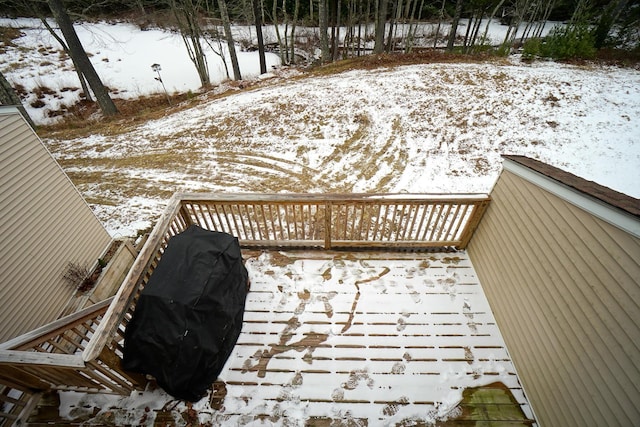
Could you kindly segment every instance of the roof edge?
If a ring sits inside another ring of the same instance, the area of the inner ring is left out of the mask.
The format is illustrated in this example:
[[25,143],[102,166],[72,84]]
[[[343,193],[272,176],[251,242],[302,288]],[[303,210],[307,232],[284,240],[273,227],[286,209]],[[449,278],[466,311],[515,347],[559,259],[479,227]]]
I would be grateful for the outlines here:
[[557,196],[605,221],[640,238],[640,200],[598,184],[529,157],[516,155],[503,155],[503,168],[533,183]]
[[17,112],[19,112],[18,108],[19,106],[18,105],[8,104],[0,104],[0,114],[11,114]]

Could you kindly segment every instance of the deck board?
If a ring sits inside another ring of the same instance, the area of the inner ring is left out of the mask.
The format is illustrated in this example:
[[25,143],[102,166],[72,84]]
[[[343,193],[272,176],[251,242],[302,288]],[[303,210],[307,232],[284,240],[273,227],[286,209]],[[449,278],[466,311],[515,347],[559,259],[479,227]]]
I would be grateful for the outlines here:
[[282,424],[285,419],[321,425],[329,419],[372,425],[391,425],[404,422],[427,423],[444,415],[460,401],[464,390],[497,382],[504,384],[529,419],[533,417],[482,289],[466,253],[423,253],[254,251],[245,253],[252,287],[246,302],[245,322],[239,340],[219,379],[226,394],[217,397],[221,403],[214,419],[230,424],[266,419]]

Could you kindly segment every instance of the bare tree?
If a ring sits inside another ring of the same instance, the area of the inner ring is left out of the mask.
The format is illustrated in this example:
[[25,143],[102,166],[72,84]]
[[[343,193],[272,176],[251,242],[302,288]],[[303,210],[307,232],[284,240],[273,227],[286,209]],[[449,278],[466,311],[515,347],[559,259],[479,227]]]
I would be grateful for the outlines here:
[[45,27],[50,33],[58,42],[61,46],[63,50],[71,59],[74,65],[75,70],[82,88],[84,96],[87,101],[93,102],[93,99],[85,78],[81,71],[80,67],[77,66],[70,51],[63,38],[58,35],[55,31],[49,24],[46,18],[42,16],[40,16],[41,21]]
[[99,106],[103,113],[108,116],[118,114],[117,108],[110,97],[107,89],[103,84],[93,65],[90,61],[73,27],[73,24],[61,0],[48,0],[48,4],[57,23],[66,41],[71,56],[76,67],[79,67],[82,73],[85,77],[95,96]]
[[[362,2],[355,0],[347,0],[347,11],[348,11],[346,23],[346,31],[343,44],[343,57],[356,56],[356,42],[358,45],[358,50],[360,43],[362,16]],[[355,28],[356,23],[360,24],[358,28],[359,33],[357,38],[355,34]]]
[[454,47],[455,41],[457,34],[457,30],[459,22],[462,12],[464,0],[457,0],[456,3],[455,13],[452,22],[448,40],[447,47],[447,51],[452,51]]
[[[473,8],[471,12],[471,17],[468,23],[463,44],[466,53],[471,52],[475,45],[477,40],[481,22],[486,13],[492,5],[490,0],[485,0],[481,1],[472,2]],[[482,44],[484,39],[481,38],[480,44]]]
[[295,62],[295,42],[296,38],[295,34],[299,11],[300,4],[300,0],[294,0],[294,12],[292,22],[290,38],[290,47],[291,51],[290,58],[291,63],[294,64]]
[[373,52],[375,54],[381,54],[384,50],[384,41],[386,21],[387,12],[388,4],[388,0],[380,0],[376,1],[377,6],[378,6],[376,15],[375,34],[375,42]]
[[515,0],[514,5],[514,14],[513,18],[510,23],[503,42],[501,49],[505,53],[509,51],[513,45],[517,35],[518,30],[520,26],[524,19],[525,14],[531,5],[531,0]]
[[260,66],[260,70],[261,74],[266,73],[266,63],[264,42],[262,28],[262,13],[260,9],[261,7],[259,0],[252,0],[253,11],[256,30],[258,47]]
[[[228,68],[228,65],[222,44],[222,38],[217,28],[212,31],[207,32],[208,37],[204,39],[204,40],[211,49],[211,51],[217,55],[221,60],[223,64],[227,79],[231,79]],[[214,42],[218,45],[214,46],[213,42]]]
[[207,60],[201,42],[203,33],[198,20],[200,5],[198,0],[194,4],[193,0],[170,0],[169,5],[176,19],[178,27],[189,56],[191,60],[196,68],[202,87],[210,86],[210,75]]
[[418,15],[416,19],[416,8],[418,4],[418,0],[414,0],[413,2],[411,11],[409,17],[409,27],[406,38],[405,47],[405,53],[409,53],[412,51],[415,38],[416,31],[418,26],[416,20],[419,22],[421,19],[422,11],[424,4],[424,0],[420,0],[420,5],[418,11]]
[[498,2],[493,9],[488,21],[487,21],[484,32],[482,38],[486,40],[488,33],[491,22],[494,18],[497,12],[502,6],[503,5],[505,0],[499,0]]
[[555,6],[555,0],[546,0],[544,3],[544,8],[542,13],[542,17],[538,23],[533,33],[533,37],[541,37],[542,33],[552,11]]
[[235,80],[242,80],[239,65],[232,33],[231,28],[229,16],[228,14],[226,0],[218,0],[218,4],[220,11],[221,16],[223,23],[224,30],[230,56]]
[[[60,36],[50,24],[43,12],[41,7],[38,7],[44,3],[32,0],[12,0],[16,5],[20,5],[24,10],[29,12],[32,15],[38,17],[44,26],[54,38],[61,46],[63,50],[72,61],[74,61],[64,40],[63,36]],[[85,99],[90,102],[93,102],[92,96],[85,78],[80,69],[74,62],[74,68],[78,77]]]
[[321,59],[323,63],[329,61],[331,57],[329,46],[328,33],[328,0],[319,0],[318,8],[319,22],[320,39]]
[[[278,0],[273,0],[271,16],[270,17],[274,27],[275,32],[278,45],[278,49],[281,61],[283,64],[287,63],[286,54],[287,56],[287,49],[285,48],[286,42],[286,32],[285,30],[284,40],[280,30],[280,25],[278,17]],[[283,1],[283,8],[285,5],[284,0]],[[286,14],[285,17],[286,20]]]

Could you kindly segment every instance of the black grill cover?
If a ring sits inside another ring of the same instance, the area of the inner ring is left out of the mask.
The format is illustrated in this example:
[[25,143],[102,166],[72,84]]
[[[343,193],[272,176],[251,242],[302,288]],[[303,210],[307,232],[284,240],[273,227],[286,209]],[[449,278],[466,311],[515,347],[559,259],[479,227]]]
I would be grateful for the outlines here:
[[123,369],[135,372],[152,375],[163,389],[176,398],[195,402],[203,397],[222,369],[232,350],[241,331],[246,297],[248,290],[248,274],[243,264],[238,240],[230,234],[208,231],[194,225],[170,239],[163,255],[139,298],[134,314],[126,329],[123,359]]

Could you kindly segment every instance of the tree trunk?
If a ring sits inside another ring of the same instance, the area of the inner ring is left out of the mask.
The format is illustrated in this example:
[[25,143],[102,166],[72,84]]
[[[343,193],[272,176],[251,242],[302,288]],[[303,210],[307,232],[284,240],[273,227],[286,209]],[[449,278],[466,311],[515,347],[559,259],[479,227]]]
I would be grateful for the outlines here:
[[228,13],[226,4],[226,0],[218,0],[218,3],[222,20],[230,56],[235,80],[242,80],[238,60],[236,53],[235,45],[231,31],[231,27]]
[[328,35],[328,9],[327,0],[319,0],[319,5],[318,9],[319,21],[320,41],[321,53],[321,60],[324,64],[329,61],[331,57],[330,53]]
[[175,0],[170,1],[171,9],[177,21],[179,27],[180,33],[190,58],[196,68],[202,86],[206,87],[210,85],[210,77],[207,60],[201,45],[202,32],[198,20],[198,10],[191,0],[181,0],[179,5]]
[[[369,40],[370,28],[370,22],[372,15],[371,5],[372,1],[366,1],[366,7],[364,31],[364,37],[360,38],[359,44],[362,45],[363,55],[366,47],[365,42]],[[375,11],[378,9],[374,7]],[[378,4],[375,1],[374,3]],[[374,21],[375,23],[375,18]]]
[[[360,57],[363,45],[362,40],[362,25],[363,17],[364,15],[365,33],[366,38],[366,28],[368,25],[369,18],[368,9],[366,16],[364,13],[361,0],[358,4],[359,17],[358,20],[357,47],[357,51],[356,55]],[[367,10],[369,7],[369,2],[367,2]]]
[[389,24],[389,28],[387,40],[388,40],[384,50],[388,53],[392,51],[394,46],[394,39],[393,41],[394,30],[396,25],[396,21],[395,17],[397,12],[397,2],[392,0],[392,7],[391,18]]
[[384,50],[384,41],[385,33],[386,19],[388,4],[388,0],[379,0],[378,12],[376,18],[375,41],[373,52],[373,54],[381,54]]
[[530,3],[530,0],[517,0],[515,3],[515,8],[514,17],[507,31],[501,50],[505,53],[509,52],[513,45],[515,41],[518,31],[519,27],[523,20],[525,12],[528,7]]
[[440,10],[437,28],[435,33],[434,42],[433,48],[435,49],[437,46],[437,44],[441,27],[442,21],[444,17],[445,4],[445,0],[442,0],[441,10]]
[[73,61],[81,70],[93,92],[102,111],[106,116],[118,114],[117,108],[110,97],[107,89],[102,83],[99,77],[82,46],[71,21],[63,5],[61,0],[48,0],[48,4],[57,23],[67,43]]
[[[289,18],[287,13],[286,4],[286,0],[282,0],[282,8],[284,28],[284,36],[282,39],[282,44],[280,48],[281,51],[284,55],[284,63],[290,64],[288,41],[289,41],[288,36]],[[275,7],[274,10],[275,13]]]
[[90,102],[93,102],[92,96],[84,76],[75,62],[72,55],[70,53],[69,49],[64,41],[54,30],[49,24],[47,20],[44,16],[40,16],[40,19],[43,24],[51,34],[60,44],[63,50],[71,59],[74,65],[75,70],[82,88],[85,99]]
[[467,26],[467,27],[463,41],[463,47],[465,47],[466,48],[469,42],[471,30],[475,22],[476,9],[475,11],[475,9],[471,11],[471,15],[468,21]]
[[[411,11],[409,17],[409,27],[406,39],[405,46],[405,53],[410,53],[412,50],[415,38],[415,34],[417,27],[416,18],[415,14],[417,5],[419,0],[414,0],[413,2]],[[420,9],[422,7],[424,0],[421,0]],[[420,19],[418,16],[418,23]]]
[[486,40],[488,33],[491,22],[495,16],[495,15],[500,8],[503,4],[505,0],[500,0],[496,5],[491,14],[489,18],[485,27],[485,30],[482,38]]
[[80,69],[75,63],[63,38],[59,36],[51,26],[41,10],[35,7],[33,2],[24,1],[23,4],[33,15],[38,17],[42,23],[49,32],[58,42],[61,46],[63,50],[71,59],[74,65],[74,68],[78,77],[85,99],[90,102],[93,102],[92,96],[85,78],[81,72]]
[[[467,53],[468,53],[475,47],[481,23],[482,18],[487,10],[485,6],[480,12],[475,22],[471,33],[471,37],[469,45],[467,48]],[[485,42],[482,40],[480,41],[481,45]]]
[[538,38],[542,36],[542,33],[547,22],[551,12],[555,5],[555,0],[548,0],[545,5],[545,7],[542,18],[535,31],[534,32],[533,37]]
[[298,16],[299,12],[300,0],[295,0],[294,5],[294,12],[292,22],[291,30],[290,49],[291,49],[290,60],[292,64],[295,64],[295,33]]
[[[279,28],[279,24],[277,14],[277,7],[278,3],[277,0],[274,0],[272,4],[272,14],[271,19],[275,29],[276,37],[278,43],[278,47],[280,59],[282,64],[286,64],[286,53],[284,47],[284,43],[283,43]],[[285,36],[286,38],[286,33]]]
[[258,50],[259,54],[260,68],[261,75],[262,74],[266,73],[266,63],[264,43],[263,35],[262,30],[262,23],[260,7],[259,0],[253,0],[252,2],[257,36]]
[[336,8],[334,25],[333,30],[334,28],[333,34],[334,34],[332,51],[333,49],[333,59],[334,61],[338,59],[339,55],[340,35],[341,31],[340,26],[341,28],[341,0],[337,0],[336,4]]
[[457,29],[459,21],[461,16],[464,0],[457,0],[456,3],[455,13],[452,22],[452,24],[447,45],[447,51],[452,51],[454,47],[455,41],[457,34]]
[[15,105],[18,109],[22,115],[32,128],[35,129],[35,125],[31,118],[23,106],[19,97],[13,88],[0,71],[0,105]]

